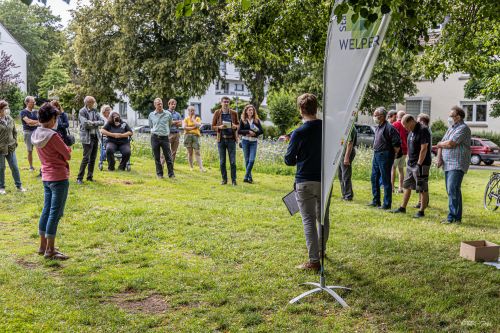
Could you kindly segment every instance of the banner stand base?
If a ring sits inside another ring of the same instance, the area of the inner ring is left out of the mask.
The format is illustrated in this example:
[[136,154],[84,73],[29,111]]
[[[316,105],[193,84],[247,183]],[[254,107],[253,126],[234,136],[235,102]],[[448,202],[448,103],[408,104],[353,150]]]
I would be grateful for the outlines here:
[[317,287],[304,293],[296,297],[289,301],[289,304],[293,304],[305,297],[312,294],[323,291],[329,294],[341,305],[345,308],[349,307],[347,304],[333,289],[337,289],[352,290],[346,287],[340,286],[326,286],[325,281],[325,276],[320,276],[320,283],[308,282],[301,284],[304,285],[309,285]]

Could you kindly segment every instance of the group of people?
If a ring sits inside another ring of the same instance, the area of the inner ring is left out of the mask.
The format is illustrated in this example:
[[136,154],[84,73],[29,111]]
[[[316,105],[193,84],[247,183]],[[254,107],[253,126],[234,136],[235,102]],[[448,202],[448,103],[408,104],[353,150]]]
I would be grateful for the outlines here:
[[[371,179],[373,199],[369,206],[390,210],[392,206],[392,193],[397,190],[394,186],[394,175],[397,171],[400,176],[398,192],[404,192],[402,204],[392,213],[405,213],[413,189],[419,193],[416,218],[423,217],[429,201],[428,186],[432,143],[428,116],[422,113],[416,118],[402,111],[388,113],[382,106],[373,112],[373,119],[376,125]],[[47,258],[64,259],[69,258],[57,250],[54,244],[58,223],[63,214],[69,186],[69,161],[74,140],[68,130],[69,121],[58,101],[46,102],[38,111],[34,110],[35,99],[29,96],[25,100],[26,107],[21,113],[21,117],[30,170],[34,171],[32,152],[35,146],[42,165],[40,173],[44,186],[44,206],[39,222],[40,247],[38,252]],[[296,165],[295,185],[297,201],[302,218],[309,257],[309,261],[299,267],[303,269],[319,269],[320,251],[325,248],[329,232],[329,221],[325,219],[323,233],[318,232],[320,221],[322,120],[317,117],[318,102],[313,94],[305,94],[298,97],[297,104],[303,124],[291,134],[291,138],[284,160],[287,165]],[[122,156],[119,169],[124,169],[131,156],[130,141],[133,131],[109,105],[102,106],[101,113],[97,113],[95,97],[87,96],[84,100],[84,107],[79,111],[80,137],[83,148],[83,156],[77,177],[77,183],[82,184],[87,169],[87,180],[92,182],[95,162],[100,142],[102,147],[101,156],[107,156],[109,170],[115,170],[114,152],[120,151]],[[169,177],[174,177],[174,163],[179,143],[180,133],[184,130],[184,144],[188,152],[188,162],[192,169],[195,159],[200,170],[204,171],[200,153],[200,131],[201,121],[191,105],[184,120],[176,110],[176,100],[168,101],[168,110],[164,110],[162,99],[158,98],[154,100],[155,110],[149,114],[148,120],[151,130],[151,145],[158,178],[163,178],[163,165],[166,164]],[[237,185],[236,172],[236,146],[238,142],[243,150],[246,170],[243,180],[248,183],[253,183],[252,170],[257,150],[258,137],[264,132],[254,105],[246,105],[240,118],[229,106],[230,99],[224,96],[221,100],[221,108],[213,113],[212,128],[216,131],[222,180],[221,185],[227,184],[226,153],[229,157],[232,185]],[[471,131],[464,122],[465,112],[455,105],[450,112],[448,120],[450,126],[442,141],[437,144],[437,165],[444,168],[446,188],[449,198],[449,213],[444,223],[460,223],[462,218],[461,182],[469,167]],[[9,165],[17,190],[24,192],[21,181],[15,153],[17,145],[17,133],[14,121],[10,116],[8,102],[0,100],[0,194],[5,194],[5,160]],[[357,135],[354,127],[350,132],[338,171],[343,200],[352,200],[354,196],[351,178]],[[381,198],[381,186],[384,190],[383,202]]]
[[[406,208],[413,190],[419,193],[419,203],[414,207],[419,209],[413,217],[420,218],[425,216],[424,212],[429,202],[429,173],[432,160],[431,154],[432,142],[428,115],[422,114],[415,117],[402,111],[393,111],[387,112],[385,108],[379,107],[373,112],[373,120],[376,125],[373,147],[374,153],[372,163],[371,185],[373,198],[367,206],[376,207],[396,213],[406,213]],[[309,260],[297,267],[301,269],[318,271],[320,267],[321,252],[325,250],[329,232],[329,219],[325,218],[321,232],[320,208],[321,204],[321,166],[322,120],[317,118],[317,98],[311,94],[305,94],[298,97],[297,104],[303,124],[292,133],[285,159],[286,165],[296,165],[295,187],[296,197],[303,224]],[[441,222],[448,224],[461,222],[463,208],[462,203],[461,184],[470,162],[471,131],[464,121],[465,113],[459,106],[453,106],[450,111],[448,121],[449,127],[444,137],[437,145],[437,167],[443,167],[445,174],[445,183],[449,201],[449,212],[447,218]],[[343,152],[338,172],[343,200],[352,201],[354,196],[351,179],[352,164],[356,154],[355,149],[357,138],[356,130],[352,128]],[[403,194],[402,204],[396,209],[392,210],[392,193],[396,191]],[[397,170],[400,175],[399,189],[394,188],[394,174]],[[381,198],[381,186],[384,190],[383,202]],[[403,170],[406,165],[406,176]]]

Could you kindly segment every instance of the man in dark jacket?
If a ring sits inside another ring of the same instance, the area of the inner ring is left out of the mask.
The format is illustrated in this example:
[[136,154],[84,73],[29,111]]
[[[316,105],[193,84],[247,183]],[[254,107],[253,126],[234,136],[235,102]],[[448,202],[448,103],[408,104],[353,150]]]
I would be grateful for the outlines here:
[[[395,157],[400,153],[401,141],[398,131],[391,125],[387,122],[386,117],[387,113],[384,107],[379,107],[374,111],[373,118],[376,125],[374,143],[373,147],[374,151],[371,180],[373,198],[369,206],[378,207],[385,210],[390,210],[392,203],[392,195],[391,172]],[[383,204],[381,204],[380,180],[384,188],[384,199]]]

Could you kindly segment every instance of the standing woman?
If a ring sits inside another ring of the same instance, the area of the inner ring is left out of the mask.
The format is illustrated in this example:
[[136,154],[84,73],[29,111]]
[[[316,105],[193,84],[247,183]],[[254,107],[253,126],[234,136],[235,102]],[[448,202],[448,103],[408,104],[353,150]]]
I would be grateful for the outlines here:
[[5,187],[5,168],[6,170],[5,159],[8,162],[15,185],[20,192],[25,192],[26,190],[22,186],[19,170],[16,157],[15,150],[17,147],[17,133],[14,121],[10,115],[8,115],[9,105],[5,100],[0,100],[0,195],[6,194]]
[[[100,148],[100,150],[99,169],[102,170],[103,164],[106,159],[106,145],[108,140],[106,136],[101,133]],[[100,116],[103,121],[104,121],[104,124],[107,124],[109,119],[110,114],[112,110],[112,108],[108,105],[103,105],[100,110]]]
[[201,173],[206,171],[203,167],[200,151],[200,145],[199,140],[201,135],[200,131],[201,121],[200,117],[196,117],[194,106],[189,106],[187,110],[188,116],[183,120],[183,125],[185,132],[184,145],[187,149],[188,153],[188,160],[191,170],[193,169],[193,151]]
[[45,103],[39,110],[39,119],[41,126],[38,130],[33,133],[32,138],[33,145],[37,148],[37,152],[42,165],[42,179],[44,187],[44,205],[39,222],[40,247],[38,253],[48,259],[66,260],[69,257],[61,253],[55,248],[55,240],[58,224],[60,219],[63,215],[69,187],[69,166],[68,162],[71,157],[71,149],[64,143],[62,139],[53,129],[57,124],[58,110],[49,103]]
[[263,134],[262,126],[255,108],[253,105],[249,104],[244,109],[241,116],[241,122],[237,133],[242,136],[242,142],[241,140],[244,155],[246,172],[244,178],[244,182],[249,183],[253,183],[252,170],[255,160],[257,150],[258,136]]

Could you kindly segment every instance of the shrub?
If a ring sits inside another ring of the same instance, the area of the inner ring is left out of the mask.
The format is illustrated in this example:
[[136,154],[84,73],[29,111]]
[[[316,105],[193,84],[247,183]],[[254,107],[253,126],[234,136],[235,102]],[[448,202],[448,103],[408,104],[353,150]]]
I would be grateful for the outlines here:
[[23,107],[24,96],[22,92],[18,86],[14,84],[9,84],[4,86],[0,91],[0,99],[4,99],[9,103],[9,107],[11,112],[11,117],[15,118],[18,116],[19,112]]
[[266,139],[270,139],[268,138],[274,139],[272,138],[277,138],[280,136],[280,132],[278,128],[275,126],[263,126],[264,133],[263,136]]
[[440,119],[437,120],[431,124],[431,129],[433,133],[436,132],[442,131],[446,132],[446,131],[448,128],[444,122]]
[[446,130],[440,130],[434,131],[433,129],[432,134],[432,144],[435,145],[442,140],[442,139],[446,132]]
[[286,133],[286,130],[299,121],[299,113],[297,109],[295,97],[290,94],[283,89],[273,93],[269,95],[268,99],[268,103],[269,113],[272,121],[279,130],[280,134]]

